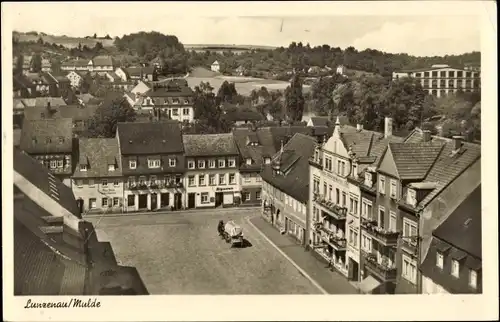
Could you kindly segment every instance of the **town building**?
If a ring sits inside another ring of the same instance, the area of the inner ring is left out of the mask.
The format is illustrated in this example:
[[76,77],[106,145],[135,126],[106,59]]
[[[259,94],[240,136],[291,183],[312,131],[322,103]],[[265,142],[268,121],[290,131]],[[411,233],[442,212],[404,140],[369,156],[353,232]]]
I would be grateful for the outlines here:
[[240,76],[244,76],[246,72],[246,68],[241,65],[237,67],[235,71],[236,73],[236,75]]
[[90,60],[82,59],[78,59],[66,61],[61,64],[61,70],[66,71],[84,71],[95,72],[104,74],[106,72],[110,72],[114,71],[115,62],[111,56],[96,56]]
[[82,219],[81,211],[70,188],[63,184],[35,160],[20,150],[14,149],[13,176],[14,191],[13,234],[14,294],[19,296],[80,295],[144,295],[148,294],[136,269],[132,267],[121,267],[116,261],[113,250],[109,242],[101,242],[97,240],[94,226]]
[[123,175],[126,182],[124,188],[124,211],[130,211],[168,209],[182,209],[185,205],[185,186],[184,179],[185,167],[184,148],[180,125],[177,121],[159,123],[155,122],[145,123],[118,123],[117,134]]
[[240,178],[238,169],[239,161],[239,152],[231,132],[222,134],[190,135],[183,135],[186,163],[186,178],[187,208],[227,207],[232,206],[239,205],[241,200]]
[[394,72],[392,76],[393,80],[405,77],[411,77],[420,82],[424,90],[426,90],[431,95],[441,97],[451,93],[455,93],[459,90],[466,92],[479,92],[481,87],[480,80],[480,71],[467,70],[460,68],[454,68],[444,64],[437,65],[432,65],[431,68],[427,68],[411,70],[405,70]]
[[220,70],[220,65],[218,61],[214,61],[211,66],[211,70],[214,72],[219,72]]
[[28,98],[33,96],[33,95],[36,91],[36,84],[34,84],[23,74],[19,74],[21,75],[13,75],[13,97],[16,98]]
[[88,72],[86,71],[81,71],[71,70],[66,76],[70,81],[71,88],[72,87],[78,89],[81,87],[84,81],[85,77]]
[[262,179],[260,175],[264,165],[270,165],[272,158],[277,151],[274,147],[271,132],[269,128],[235,128],[232,132],[240,154],[240,163],[239,167],[241,192],[241,205],[260,205],[262,198]]
[[194,118],[193,99],[193,91],[187,86],[181,86],[173,82],[170,82],[164,85],[155,85],[144,94],[126,95],[127,100],[135,110],[152,110],[156,116],[163,115],[167,118],[181,122],[193,122]]
[[432,239],[429,249],[421,266],[422,275],[422,294],[468,294],[482,294],[482,265],[481,214],[481,186],[478,186],[452,213],[432,234]]
[[138,81],[140,80],[148,82],[157,81],[158,77],[156,69],[154,66],[150,66],[146,67],[138,66],[139,67],[117,68],[114,73],[123,81],[129,81],[131,80]]
[[227,109],[223,111],[221,118],[237,126],[258,122],[264,120],[264,116],[256,110],[252,108],[244,106],[234,106],[230,107],[224,107]]
[[25,76],[32,84],[38,94],[42,94],[48,96],[58,96],[58,85],[56,80],[49,73],[45,72],[41,72],[39,73],[26,73]]
[[326,127],[330,125],[329,117],[312,117],[308,120],[307,125],[307,126],[312,127],[318,126],[322,127]]
[[337,66],[336,70],[336,74],[345,75],[346,73],[346,67],[344,65],[341,65]]
[[89,66],[88,68],[89,61],[85,59],[76,58],[76,59],[66,61],[61,64],[61,70],[66,71],[89,71]]
[[20,146],[21,149],[30,155],[47,168],[70,188],[71,182],[70,177],[73,172],[73,146],[72,123],[72,119],[68,118],[57,118],[59,119],[27,120],[23,122]]
[[316,145],[316,141],[313,137],[303,134],[297,133],[288,141],[272,159],[271,164],[265,165],[261,174],[263,182],[262,188],[263,208],[263,215],[271,224],[282,232],[294,237],[305,246],[307,237],[307,214],[309,183],[309,176],[308,165],[309,158],[313,153]]
[[73,183],[72,188],[74,195],[82,204],[83,211],[88,212],[123,212],[123,190],[124,182],[122,172],[122,167],[117,138],[80,138],[77,158],[78,163],[72,176]]
[[[148,91],[151,90],[152,86],[147,82],[143,81],[138,81],[137,85],[130,91],[131,94],[138,95],[144,94]],[[132,106],[135,101],[135,96],[131,96],[131,99],[134,100],[130,102]]]

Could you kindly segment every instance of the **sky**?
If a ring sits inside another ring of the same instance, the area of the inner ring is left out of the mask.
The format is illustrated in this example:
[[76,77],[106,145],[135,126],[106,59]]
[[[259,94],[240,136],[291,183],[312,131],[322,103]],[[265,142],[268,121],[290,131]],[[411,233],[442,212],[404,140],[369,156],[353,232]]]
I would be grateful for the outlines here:
[[[198,3],[197,7],[190,4],[156,3],[98,3],[92,4],[81,2],[79,3],[20,3],[9,7],[9,17],[13,29],[19,31],[35,31],[58,35],[81,36],[97,34],[101,36],[108,34],[113,37],[140,31],[156,31],[177,36],[183,44],[224,44],[286,46],[293,41],[307,43],[312,46],[327,44],[331,46],[344,48],[352,46],[359,50],[370,48],[393,53],[406,53],[419,56],[448,55],[480,50],[481,29],[479,16],[472,10],[446,10],[444,15],[429,12],[412,15],[414,11],[422,10],[422,7],[411,7],[405,4],[398,7],[384,4],[383,12],[378,2],[379,11],[385,15],[374,15],[365,9],[370,6],[370,2],[350,10],[357,14],[346,14],[347,9],[340,14],[325,16],[325,12],[337,12],[321,10],[320,5],[316,5],[299,8],[300,2],[291,3],[286,6],[275,3],[269,6],[260,3],[236,6],[238,3]],[[432,1],[427,1],[422,4],[430,5]]]

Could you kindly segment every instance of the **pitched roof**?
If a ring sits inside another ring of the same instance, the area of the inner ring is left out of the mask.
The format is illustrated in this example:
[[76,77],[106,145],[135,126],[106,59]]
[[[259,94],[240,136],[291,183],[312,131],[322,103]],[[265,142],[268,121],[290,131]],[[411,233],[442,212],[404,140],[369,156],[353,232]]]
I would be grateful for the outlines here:
[[[80,167],[78,166],[75,171],[73,177],[77,178],[94,177],[114,177],[121,176],[121,158],[119,158],[119,150],[117,138],[79,138],[79,150],[78,159],[80,164],[84,163],[87,167],[87,171],[80,171]],[[115,167],[114,171],[109,171],[108,164],[113,164]]]
[[46,107],[49,102],[51,106],[58,106],[67,105],[63,98],[61,97],[37,97],[35,98],[30,98],[14,99],[14,102],[18,103],[21,102],[24,106],[29,107]]
[[84,93],[86,94],[80,94],[76,96],[81,100],[82,100],[83,103],[89,103],[92,99],[96,98],[94,96],[89,93]]
[[154,123],[148,122],[118,123],[117,130],[120,144],[121,154],[131,154],[180,153],[184,152],[184,149],[180,123],[176,121],[170,121],[168,122]]
[[51,107],[52,113],[49,113],[46,107],[38,107],[26,108],[24,112],[25,119],[32,120],[39,120],[49,118],[70,118],[75,121],[87,120],[94,116],[96,109],[97,111],[98,106],[94,105],[88,105],[84,107],[77,105],[67,105],[65,106]]
[[189,135],[183,135],[183,142],[186,156],[225,156],[232,155],[230,156],[238,155],[238,150],[232,133],[224,133],[222,134]]
[[113,60],[111,56],[97,56],[92,59],[93,66],[112,66],[113,64]]
[[125,72],[130,76],[135,77],[139,77],[142,75],[153,74],[155,70],[156,69],[152,66],[147,66],[149,67],[133,67],[125,68]]
[[280,168],[286,174],[274,174],[271,165],[266,165],[261,173],[262,179],[279,189],[290,196],[303,203],[308,203],[309,170],[309,159],[314,152],[316,141],[313,137],[300,133],[296,133],[283,148],[283,153],[279,152],[273,157],[273,162],[281,158]]
[[114,72],[107,72],[108,75],[112,77],[112,78],[116,80],[120,80],[121,78]]
[[72,153],[72,119],[68,118],[58,118],[56,119],[30,120],[25,120],[23,123],[20,148],[29,153]]
[[144,95],[144,96],[153,97],[151,98],[158,97],[190,97],[194,94],[191,88],[190,87],[178,86],[180,87],[170,88],[164,88],[162,87],[148,90]]
[[390,151],[394,160],[400,179],[405,180],[418,180],[424,179],[432,166],[435,162],[439,154],[443,148],[443,144],[428,142],[424,142],[420,143],[389,143],[389,148],[388,152]]
[[264,116],[257,111],[252,109],[246,108],[237,108],[226,112],[222,117],[227,120],[235,122],[240,121],[259,121],[264,119]]
[[89,62],[88,60],[84,59],[76,59],[72,60],[69,60],[60,64],[64,67],[87,67]]
[[451,214],[443,223],[434,230],[433,235],[434,236],[459,249],[480,259],[482,258],[481,236],[481,184],[451,213]]
[[[254,130],[246,128],[234,128],[233,133],[234,139],[242,159],[242,163],[240,166],[240,170],[246,170],[244,169],[260,171],[263,163],[263,158],[267,157],[271,158],[277,151],[274,147],[273,137],[269,128],[261,128]],[[246,164],[246,159],[250,159],[254,160],[251,165]],[[251,144],[253,141],[257,145]]]
[[311,135],[313,131],[311,127],[303,126],[299,126],[289,125],[291,126],[271,127],[270,126],[270,130],[273,138],[274,149],[275,148],[277,152],[281,147],[281,143],[285,144],[288,140],[292,138],[296,133],[300,133],[306,135]]
[[314,127],[315,126],[328,126],[329,124],[329,118],[327,117],[311,117],[311,119],[310,119]]

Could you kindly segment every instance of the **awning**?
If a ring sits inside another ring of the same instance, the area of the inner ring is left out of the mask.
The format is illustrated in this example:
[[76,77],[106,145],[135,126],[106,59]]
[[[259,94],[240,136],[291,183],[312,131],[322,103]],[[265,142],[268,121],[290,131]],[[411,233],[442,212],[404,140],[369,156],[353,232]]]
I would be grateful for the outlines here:
[[362,293],[369,294],[376,288],[381,285],[381,282],[380,282],[370,275],[371,276],[369,276],[359,283],[359,288]]

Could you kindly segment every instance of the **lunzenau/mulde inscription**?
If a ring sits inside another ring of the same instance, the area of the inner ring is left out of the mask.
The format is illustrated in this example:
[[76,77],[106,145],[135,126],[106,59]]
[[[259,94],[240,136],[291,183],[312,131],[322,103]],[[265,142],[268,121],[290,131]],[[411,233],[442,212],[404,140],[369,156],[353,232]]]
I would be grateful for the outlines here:
[[24,308],[27,309],[35,309],[56,308],[101,308],[101,302],[96,298],[90,298],[85,301],[84,299],[72,298],[70,300],[64,301],[33,301],[29,298]]

